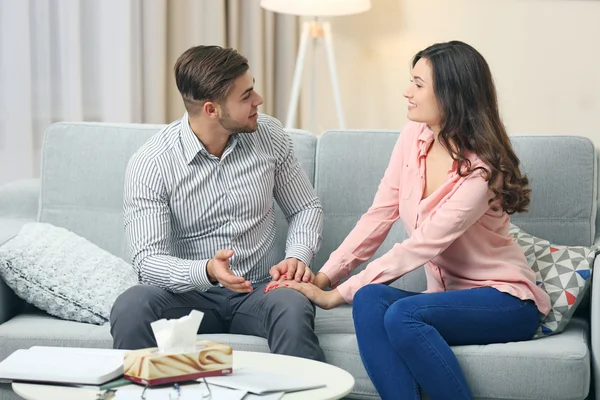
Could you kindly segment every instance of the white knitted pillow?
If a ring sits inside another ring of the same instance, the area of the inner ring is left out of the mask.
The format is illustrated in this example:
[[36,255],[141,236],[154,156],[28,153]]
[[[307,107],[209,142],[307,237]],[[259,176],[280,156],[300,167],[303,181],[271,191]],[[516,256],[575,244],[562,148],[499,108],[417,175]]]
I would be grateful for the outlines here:
[[138,283],[138,278],[132,267],[125,261],[101,249],[87,240],[65,229],[44,223],[29,223],[24,225],[17,236],[0,246],[0,275],[11,289],[21,298],[52,315],[63,319],[100,325],[108,322],[111,308],[117,296],[130,287]]

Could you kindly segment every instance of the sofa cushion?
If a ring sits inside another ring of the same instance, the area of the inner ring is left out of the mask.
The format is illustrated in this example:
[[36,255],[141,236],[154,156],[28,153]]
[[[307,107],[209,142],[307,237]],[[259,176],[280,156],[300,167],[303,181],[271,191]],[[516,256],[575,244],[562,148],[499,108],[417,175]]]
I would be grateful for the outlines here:
[[17,236],[0,246],[0,274],[8,286],[13,289],[18,296],[37,307],[63,319],[96,324],[104,324],[109,320],[110,310],[117,296],[128,288],[138,283],[137,276],[129,264],[92,244],[88,241],[65,229],[48,224],[31,222],[24,225]]
[[355,334],[355,330],[352,317],[352,306],[345,304],[344,305],[328,310],[324,310],[320,308],[316,307],[315,326],[315,331],[317,335],[324,334],[333,334],[337,333],[346,334]]
[[[4,281],[0,278],[0,324],[3,323],[21,311],[24,304],[23,300],[16,295],[13,290],[8,287]],[[8,241],[14,238],[26,223],[33,222],[31,219],[6,217],[0,217],[0,247]]]
[[584,297],[591,283],[591,277],[594,260],[599,248],[595,246],[590,247],[580,246],[566,246],[556,245],[527,233],[516,226],[511,224],[510,232],[518,243],[523,249],[529,265],[536,274],[536,282],[551,298],[551,310],[542,320],[541,324],[533,338],[537,338],[562,332],[565,328]]
[[538,237],[546,239],[556,244],[589,246],[593,243],[596,230],[595,222],[597,205],[596,148],[593,142],[588,138],[573,136],[511,136],[511,141],[520,160],[522,172],[528,176],[532,192],[529,212],[511,215],[511,220],[515,225]]

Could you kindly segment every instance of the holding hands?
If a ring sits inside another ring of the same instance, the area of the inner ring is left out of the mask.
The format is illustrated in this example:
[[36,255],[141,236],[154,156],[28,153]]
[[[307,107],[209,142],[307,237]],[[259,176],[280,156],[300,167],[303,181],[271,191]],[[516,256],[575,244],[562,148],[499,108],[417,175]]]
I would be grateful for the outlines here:
[[[337,290],[325,291],[330,285],[329,277],[322,273],[318,273],[316,277],[312,280],[307,280],[289,279],[290,275],[276,275],[280,279],[276,279],[272,272],[273,281],[266,286],[265,293],[278,288],[289,288],[297,291],[306,296],[309,300],[322,309],[329,309],[334,308],[346,302]],[[309,269],[303,263],[299,262],[307,269]]]

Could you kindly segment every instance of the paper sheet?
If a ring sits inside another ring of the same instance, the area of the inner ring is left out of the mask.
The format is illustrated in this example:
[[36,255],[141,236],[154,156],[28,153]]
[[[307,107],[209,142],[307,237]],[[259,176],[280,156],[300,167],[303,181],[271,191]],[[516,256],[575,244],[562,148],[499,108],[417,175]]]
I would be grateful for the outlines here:
[[252,368],[241,368],[234,369],[232,374],[205,378],[212,388],[215,385],[243,390],[256,394],[266,394],[276,392],[291,392],[318,388],[327,386],[325,382],[305,378],[287,374],[286,375]]

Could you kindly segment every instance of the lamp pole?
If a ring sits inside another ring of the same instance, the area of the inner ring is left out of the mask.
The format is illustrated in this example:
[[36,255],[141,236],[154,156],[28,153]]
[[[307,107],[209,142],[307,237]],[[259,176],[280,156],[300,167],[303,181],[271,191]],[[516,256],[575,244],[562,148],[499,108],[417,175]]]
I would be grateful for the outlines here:
[[319,41],[323,41],[327,57],[328,65],[338,120],[339,129],[345,129],[345,124],[342,106],[333,48],[333,43],[330,24],[328,21],[322,22],[316,17],[312,20],[303,22],[293,81],[292,88],[286,121],[286,128],[290,129],[295,121],[299,97],[307,45],[309,38],[312,39],[312,50],[313,54],[312,63],[313,70],[312,73],[310,106],[311,114],[311,131],[316,134],[316,49]]

